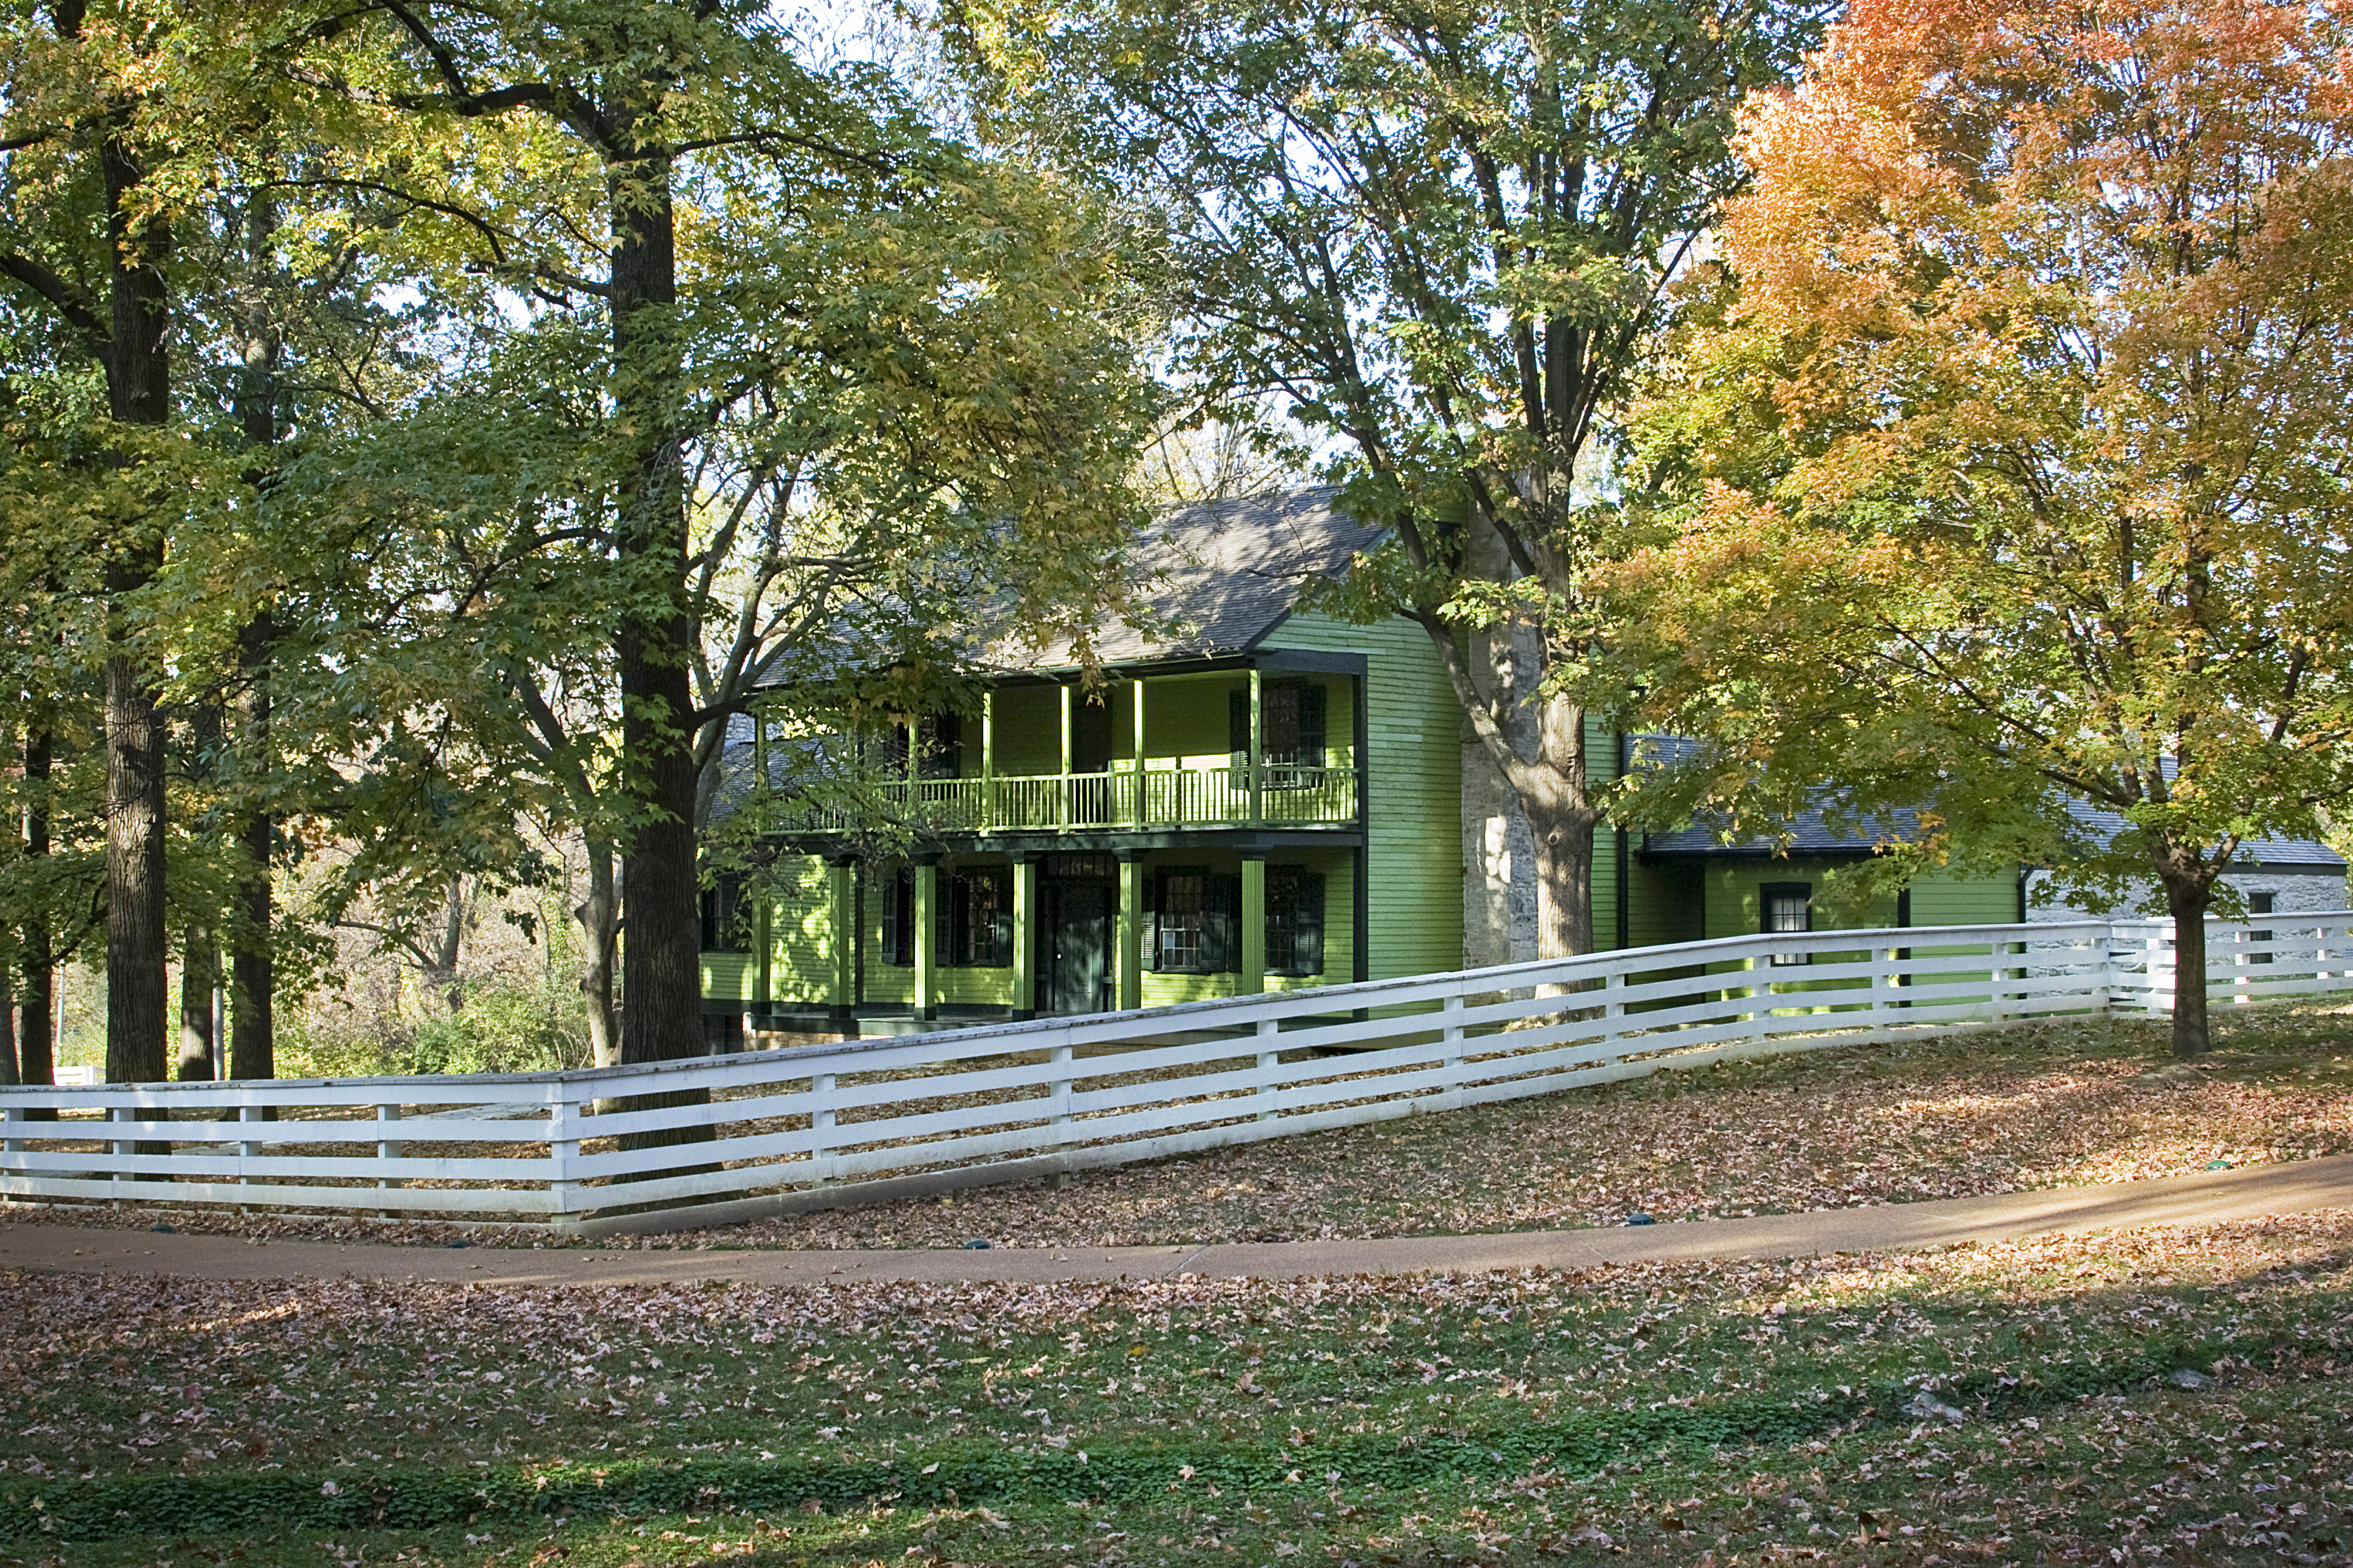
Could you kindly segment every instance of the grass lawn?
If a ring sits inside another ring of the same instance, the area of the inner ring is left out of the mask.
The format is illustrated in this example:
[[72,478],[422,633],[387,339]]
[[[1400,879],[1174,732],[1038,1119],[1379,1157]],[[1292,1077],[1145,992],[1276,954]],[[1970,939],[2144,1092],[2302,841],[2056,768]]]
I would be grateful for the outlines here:
[[2353,1209],[2293,1220],[1881,1257],[1417,1279],[1092,1285],[518,1290],[362,1282],[263,1284],[11,1276],[1,1293],[0,1565],[431,1563],[470,1568],[639,1563],[894,1564],[1601,1563],[2345,1562],[2353,1545]]
[[[1617,1224],[1636,1210],[1663,1220],[1810,1210],[2103,1182],[2353,1151],[2353,1008],[2302,1006],[2216,1010],[2216,1050],[2192,1066],[2171,1061],[2162,1020],[2090,1019],[1726,1064],[1596,1089],[1074,1175],[1060,1189],[1036,1182],[618,1243],[651,1247],[952,1247],[978,1237],[999,1246],[1100,1246],[1502,1231]],[[88,1208],[23,1212],[69,1223],[146,1225],[432,1244],[459,1234],[453,1226],[284,1216],[126,1213]]]

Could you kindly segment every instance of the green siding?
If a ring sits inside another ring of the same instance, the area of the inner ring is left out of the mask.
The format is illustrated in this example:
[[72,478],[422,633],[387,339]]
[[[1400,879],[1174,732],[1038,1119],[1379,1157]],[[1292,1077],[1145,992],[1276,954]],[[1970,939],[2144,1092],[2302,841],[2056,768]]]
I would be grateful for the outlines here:
[[1940,872],[1918,879],[1912,886],[1910,917],[1912,925],[2006,924],[2018,922],[2018,884],[2015,876],[1957,879]]
[[1302,612],[1283,621],[1265,641],[1269,648],[1366,653],[1368,657],[1366,727],[1368,742],[1367,908],[1368,973],[1374,979],[1456,969],[1462,963],[1462,861],[1461,819],[1461,712],[1440,660],[1420,626],[1398,617],[1359,626]]
[[1704,937],[1704,867],[1678,862],[1651,863],[1640,858],[1639,838],[1629,858],[1628,946],[1650,946],[1699,940]]

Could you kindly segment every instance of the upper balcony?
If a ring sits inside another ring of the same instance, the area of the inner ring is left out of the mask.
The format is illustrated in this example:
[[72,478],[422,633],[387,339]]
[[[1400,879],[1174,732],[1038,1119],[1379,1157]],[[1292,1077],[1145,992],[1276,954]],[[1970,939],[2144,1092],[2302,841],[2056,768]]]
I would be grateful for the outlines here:
[[[934,833],[1057,832],[1354,825],[1357,820],[1357,775],[1355,767],[1261,764],[1255,775],[1244,767],[1150,767],[1105,772],[944,778],[879,779],[868,786],[879,809],[913,826]],[[814,810],[807,819],[808,832],[849,833],[860,826],[849,808]]]
[[812,805],[794,830],[823,836],[851,836],[886,820],[924,834],[955,836],[1113,834],[1172,830],[1343,828],[1360,824],[1361,661],[1350,658],[1341,668],[1238,667],[1113,679],[1087,691],[1074,681],[1035,679],[1001,684],[985,693],[977,713],[934,716],[886,731],[866,750],[872,770],[853,793],[857,804]]

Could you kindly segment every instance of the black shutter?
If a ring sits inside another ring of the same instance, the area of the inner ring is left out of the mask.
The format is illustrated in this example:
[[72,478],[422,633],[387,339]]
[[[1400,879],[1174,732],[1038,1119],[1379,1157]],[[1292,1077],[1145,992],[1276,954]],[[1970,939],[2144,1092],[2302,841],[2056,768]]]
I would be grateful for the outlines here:
[[968,949],[958,942],[968,913],[967,889],[960,873],[944,872],[935,875],[934,901],[934,962],[944,968],[961,963]]
[[1215,876],[1208,879],[1208,905],[1204,947],[1204,968],[1210,972],[1240,972],[1240,928],[1242,900],[1240,876]]
[[1324,923],[1325,879],[1320,874],[1298,873],[1295,877],[1295,940],[1294,971],[1303,975],[1319,975],[1324,971]]
[[1319,683],[1298,688],[1297,726],[1298,735],[1296,754],[1293,760],[1295,765],[1303,768],[1320,768],[1324,766],[1326,689]]
[[988,963],[997,968],[1011,964],[1014,935],[1011,921],[1012,884],[1010,869],[997,869],[988,873],[992,887],[990,943]]
[[1237,690],[1229,693],[1229,750],[1236,763],[1246,763],[1250,743],[1250,698],[1247,690]]
[[716,887],[704,889],[702,892],[700,911],[701,922],[700,945],[704,952],[719,951],[718,936],[719,890]]

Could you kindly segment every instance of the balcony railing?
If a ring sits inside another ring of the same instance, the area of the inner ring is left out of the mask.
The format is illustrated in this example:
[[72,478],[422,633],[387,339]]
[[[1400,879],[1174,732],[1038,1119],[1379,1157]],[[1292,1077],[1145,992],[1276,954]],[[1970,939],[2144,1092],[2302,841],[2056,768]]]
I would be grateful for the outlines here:
[[[1104,773],[874,781],[866,789],[880,813],[934,832],[968,833],[1351,824],[1356,820],[1357,778],[1353,767],[1262,766],[1255,791],[1247,768],[1113,770]],[[869,825],[855,820],[852,807],[813,807],[801,820],[807,831],[846,833]]]

